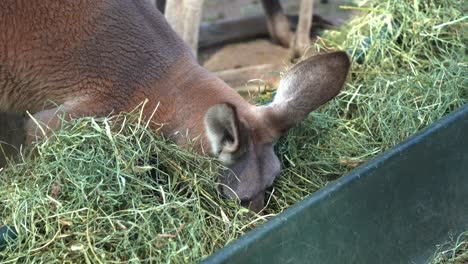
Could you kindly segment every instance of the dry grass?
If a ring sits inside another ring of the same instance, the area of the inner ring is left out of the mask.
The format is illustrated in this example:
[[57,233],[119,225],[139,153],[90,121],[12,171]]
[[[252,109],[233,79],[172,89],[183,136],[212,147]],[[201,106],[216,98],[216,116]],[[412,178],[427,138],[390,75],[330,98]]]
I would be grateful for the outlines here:
[[461,234],[455,238],[451,238],[445,245],[440,245],[434,256],[433,260],[429,263],[434,264],[464,264],[468,263],[468,231]]

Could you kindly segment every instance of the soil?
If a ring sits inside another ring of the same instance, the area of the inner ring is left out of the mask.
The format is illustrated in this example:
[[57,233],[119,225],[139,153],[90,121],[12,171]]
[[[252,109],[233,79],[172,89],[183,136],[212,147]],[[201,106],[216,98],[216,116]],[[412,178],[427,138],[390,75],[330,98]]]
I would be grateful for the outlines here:
[[204,67],[213,72],[244,67],[247,66],[263,64],[287,64],[288,58],[288,49],[275,44],[268,39],[258,39],[254,40],[230,44],[222,46],[222,47],[209,50],[200,51],[200,59]]

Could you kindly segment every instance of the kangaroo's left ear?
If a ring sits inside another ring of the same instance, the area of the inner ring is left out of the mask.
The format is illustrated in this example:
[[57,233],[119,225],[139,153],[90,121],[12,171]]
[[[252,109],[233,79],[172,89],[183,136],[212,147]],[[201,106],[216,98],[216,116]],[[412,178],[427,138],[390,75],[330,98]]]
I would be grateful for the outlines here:
[[225,164],[229,164],[235,161],[235,160],[245,149],[247,142],[245,139],[245,132],[241,123],[237,116],[235,107],[226,103],[222,103],[213,106],[209,108],[205,116],[205,126],[207,138],[210,143],[212,153],[221,161]]
[[313,110],[332,99],[339,93],[343,86],[347,77],[350,64],[348,56],[343,52],[335,52],[311,57],[293,66],[281,81],[276,95],[274,100],[269,106],[259,107],[260,117],[268,121],[273,131],[280,135],[304,119]]

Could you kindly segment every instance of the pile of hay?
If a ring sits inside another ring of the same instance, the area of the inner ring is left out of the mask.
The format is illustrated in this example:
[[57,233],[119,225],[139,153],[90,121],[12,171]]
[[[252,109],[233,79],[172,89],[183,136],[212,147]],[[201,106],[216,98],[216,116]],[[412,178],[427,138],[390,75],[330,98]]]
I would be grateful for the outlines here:
[[139,261],[158,263],[189,263],[201,260],[253,228],[355,167],[394,145],[467,102],[468,93],[466,44],[468,34],[463,0],[427,1],[375,1],[367,1],[361,15],[340,31],[325,32],[324,37],[313,49],[322,50],[328,47],[350,51],[356,60],[353,64],[348,84],[337,98],[313,114],[279,141],[276,147],[283,164],[283,172],[269,196],[269,206],[264,216],[255,215],[234,202],[221,199],[216,190],[216,177],[217,163],[208,158],[198,156],[150,133],[138,118],[138,114],[120,116],[120,123],[113,118],[94,119],[85,118],[68,123],[62,131],[56,131],[56,140],[43,142],[36,146],[37,160],[25,154],[18,163],[0,171],[0,223],[15,227],[18,232],[17,241],[0,253],[0,260],[7,263],[22,262],[53,263],[117,263]]

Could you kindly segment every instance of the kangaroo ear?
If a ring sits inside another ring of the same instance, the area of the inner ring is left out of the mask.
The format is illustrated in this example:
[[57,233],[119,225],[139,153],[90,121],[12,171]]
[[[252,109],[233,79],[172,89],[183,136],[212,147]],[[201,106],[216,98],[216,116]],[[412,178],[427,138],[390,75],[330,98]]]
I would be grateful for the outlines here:
[[228,164],[232,163],[237,155],[244,149],[245,141],[242,136],[243,131],[241,122],[239,121],[234,107],[224,103],[215,105],[209,108],[205,116],[205,125],[207,138],[210,143],[212,153],[218,157],[223,163]]
[[350,64],[348,57],[345,52],[335,52],[326,54],[314,56],[295,65],[288,71],[286,75],[280,82],[278,90],[274,100],[269,106],[259,108],[261,117],[267,119],[271,127],[269,129],[275,130],[279,136],[301,121],[312,111],[333,98],[339,93],[343,86],[347,76]]

